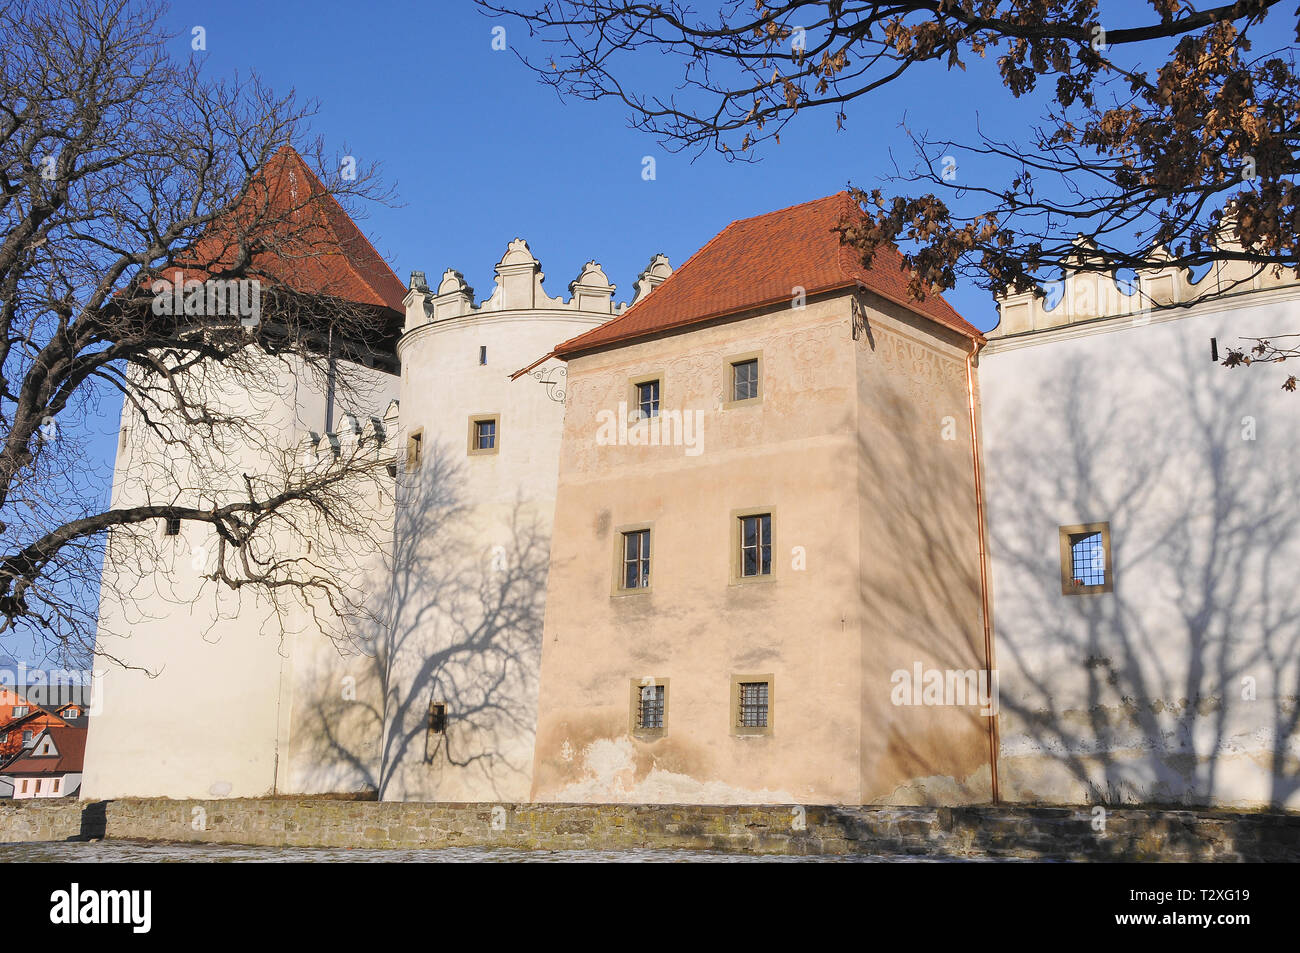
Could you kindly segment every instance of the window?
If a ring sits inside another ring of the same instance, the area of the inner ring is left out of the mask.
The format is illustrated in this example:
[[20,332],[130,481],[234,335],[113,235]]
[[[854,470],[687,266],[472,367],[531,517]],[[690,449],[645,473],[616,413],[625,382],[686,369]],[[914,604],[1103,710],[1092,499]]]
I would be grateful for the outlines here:
[[773,675],[733,675],[731,681],[731,724],[733,733],[743,735],[757,735],[770,734],[773,726]]
[[623,541],[621,589],[630,590],[649,588],[650,576],[651,542],[649,529],[638,529],[622,533]]
[[30,747],[33,742],[33,732],[29,730],[24,730],[22,736],[24,748]]
[[740,405],[761,403],[762,389],[763,360],[761,352],[751,352],[745,354],[731,355],[724,363],[724,391],[727,395],[724,405],[724,409]]
[[178,518],[166,518],[164,530],[166,536],[173,537],[178,536],[180,532],[181,520]]
[[21,793],[28,793],[28,784],[29,784],[28,780],[24,779],[22,783]]
[[432,733],[444,733],[446,730],[447,718],[447,707],[446,703],[440,702],[434,702],[430,704],[429,721],[429,731]]
[[53,793],[59,793],[60,789],[61,779],[53,779]]
[[646,419],[659,416],[660,388],[660,383],[658,379],[641,382],[635,385],[638,415],[638,419]]
[[469,421],[468,454],[473,455],[497,454],[499,448],[499,432],[500,414],[477,414],[471,416]]
[[739,685],[739,714],[738,727],[761,728],[767,727],[768,717],[768,684],[764,682],[744,682]]
[[42,745],[39,753],[43,755],[48,755],[50,752],[50,743],[47,739]]
[[419,469],[422,463],[423,431],[419,429],[410,434],[408,438],[407,451],[407,467],[408,471],[413,471]]
[[80,713],[78,708],[72,707],[67,709],[65,713],[66,717],[71,718],[80,718]]
[[769,575],[771,571],[771,518],[769,514],[740,517],[741,527],[741,576]]
[[487,363],[487,346],[481,345],[479,351],[479,365],[484,367]]
[[1067,595],[1077,595],[1108,592],[1113,591],[1113,572],[1110,546],[1109,523],[1101,522],[1060,527],[1061,574],[1062,592]]
[[630,726],[633,734],[643,738],[663,736],[666,726],[668,680],[649,676],[631,680],[631,721]]
[[12,717],[18,717],[27,715],[30,709],[26,706],[14,706],[12,710]]
[[769,582],[775,579],[773,560],[774,544],[774,507],[768,506],[733,511],[731,515],[731,580],[733,584],[753,582]]

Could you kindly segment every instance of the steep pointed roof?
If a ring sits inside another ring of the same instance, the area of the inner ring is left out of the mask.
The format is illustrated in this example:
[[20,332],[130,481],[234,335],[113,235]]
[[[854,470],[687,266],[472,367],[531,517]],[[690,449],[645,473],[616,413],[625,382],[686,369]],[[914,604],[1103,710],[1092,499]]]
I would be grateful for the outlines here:
[[835,227],[863,212],[847,191],[750,218],[733,221],[651,293],[619,317],[557,345],[551,356],[566,358],[582,352],[682,328],[791,300],[796,288],[802,288],[807,296],[860,285],[911,311],[974,340],[982,341],[985,337],[936,293],[918,302],[908,292],[909,273],[899,250],[891,245],[878,250],[870,268],[864,266],[855,250],[843,244]]
[[253,258],[253,269],[301,293],[326,294],[354,303],[384,308],[403,316],[406,287],[295,149],[285,144],[256,172],[256,181],[243,203],[246,207],[232,209],[233,223],[216,223],[195,246],[193,257],[202,270],[231,261],[239,232],[238,222],[243,214],[267,217],[274,223],[265,237],[271,247]]
[[32,747],[5,767],[5,773],[15,775],[59,775],[82,771],[87,733],[86,726],[70,727],[48,727],[42,732],[42,736],[47,734],[53,741],[57,755],[41,755],[36,753],[41,737],[37,736]]

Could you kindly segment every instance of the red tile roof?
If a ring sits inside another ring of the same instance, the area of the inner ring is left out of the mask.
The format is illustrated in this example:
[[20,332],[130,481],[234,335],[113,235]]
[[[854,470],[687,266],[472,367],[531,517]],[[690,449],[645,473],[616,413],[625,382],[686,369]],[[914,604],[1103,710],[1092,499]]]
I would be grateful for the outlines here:
[[942,297],[934,293],[919,301],[910,297],[907,286],[909,275],[900,252],[894,246],[878,249],[870,268],[863,265],[857,252],[843,244],[835,227],[852,216],[865,215],[847,191],[762,215],[732,222],[643,300],[621,316],[558,345],[552,355],[561,357],[791,300],[795,287],[802,287],[806,295],[863,285],[881,296],[974,340],[984,340],[980,331],[963,319]]
[[10,763],[3,771],[8,775],[59,775],[83,771],[84,751],[87,735],[87,727],[51,727],[42,732],[50,735],[58,752],[58,756],[28,754]]
[[[295,222],[290,234],[270,250],[253,257],[253,269],[301,293],[328,294],[350,302],[387,308],[404,317],[405,286],[293,147],[285,145],[257,172],[257,182],[247,197],[248,215],[286,214]],[[202,270],[234,259],[236,227],[217,222],[196,245],[194,257],[201,270],[186,273],[186,277],[204,277]],[[237,207],[231,211],[237,223],[242,211]],[[304,225],[296,216],[304,214],[312,216]]]

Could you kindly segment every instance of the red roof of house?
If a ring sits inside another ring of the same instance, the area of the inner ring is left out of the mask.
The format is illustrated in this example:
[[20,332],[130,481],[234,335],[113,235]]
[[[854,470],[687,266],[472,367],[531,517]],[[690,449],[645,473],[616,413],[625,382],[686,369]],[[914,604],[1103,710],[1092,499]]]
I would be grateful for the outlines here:
[[41,733],[50,735],[58,752],[57,756],[40,756],[32,753],[17,759],[4,768],[4,773],[12,775],[60,775],[82,771],[87,733],[87,727],[50,727]]
[[[405,286],[294,148],[287,145],[280,148],[257,174],[255,184],[244,200],[249,215],[286,214],[295,222],[290,234],[273,248],[253,257],[253,269],[301,293],[326,294],[354,303],[385,307],[404,316]],[[217,222],[195,246],[194,256],[201,270],[186,273],[185,277],[203,277],[203,270],[231,260],[236,249],[237,223],[243,211],[237,207],[231,211],[234,224]],[[298,216],[305,214],[312,218],[304,224]]]
[[665,282],[623,315],[558,345],[552,355],[561,357],[791,300],[795,287],[802,287],[806,296],[862,285],[883,297],[977,341],[985,338],[936,293],[919,300],[911,298],[908,289],[909,274],[902,255],[894,246],[880,247],[868,269],[854,250],[843,244],[835,227],[852,217],[866,215],[846,191],[826,197],[731,223],[672,274]]

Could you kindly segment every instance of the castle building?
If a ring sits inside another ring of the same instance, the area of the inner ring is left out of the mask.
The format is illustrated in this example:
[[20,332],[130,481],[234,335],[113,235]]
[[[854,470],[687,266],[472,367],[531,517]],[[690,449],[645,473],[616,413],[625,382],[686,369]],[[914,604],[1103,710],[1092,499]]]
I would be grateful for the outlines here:
[[[1264,369],[1225,370],[1214,361],[1243,338],[1281,335],[1300,282],[1221,263],[1198,280],[1169,268],[1138,274],[1129,290],[1067,262],[1058,302],[1031,294],[1002,296],[1000,324],[984,335],[936,295],[913,300],[900,254],[883,248],[868,267],[841,244],[836,228],[861,210],[843,193],[730,224],[678,269],[654,255],[624,305],[600,264],[588,261],[562,297],[546,293],[540,263],[523,239],[510,240],[484,300],[454,270],[401,283],[341,210],[328,216],[337,250],[309,282],[382,312],[393,331],[349,371],[368,386],[342,394],[290,364],[266,373],[263,388],[213,383],[220,406],[260,421],[272,447],[313,467],[359,451],[386,463],[388,479],[351,506],[376,537],[281,540],[294,553],[315,544],[349,555],[345,586],[373,609],[367,626],[331,632],[262,600],[206,585],[199,530],[163,526],[148,558],[106,560],[99,651],[110,656],[88,737],[81,797],[206,797],[369,792],[388,800],[883,804],[1148,800],[1252,806],[1300,804],[1300,624],[1288,573],[1298,554],[1293,400]],[[212,495],[230,487],[192,487],[125,409],[113,491],[117,503],[179,487]],[[274,467],[265,450],[225,448],[228,482]],[[295,182],[320,187],[299,159],[284,156]]]
[[1182,269],[1162,268],[1127,276],[1081,271],[1073,260],[1045,298],[1028,293],[1002,298],[1001,319],[981,357],[982,420],[994,618],[1001,689],[1001,785],[1008,800],[1070,804],[1173,803],[1248,807],[1300,805],[1300,595],[1293,578],[1300,551],[1300,516],[1296,492],[1300,470],[1296,396],[1282,389],[1288,366],[1221,367],[1228,350],[1294,333],[1300,285],[1294,272],[1264,270],[1222,259],[1197,279]]
[[834,229],[854,208],[847,192],[731,224],[675,272],[645,304],[553,349],[567,364],[568,382],[541,669],[541,704],[533,792],[537,800],[856,803],[987,800],[990,796],[991,722],[975,708],[892,705],[895,672],[986,669],[971,428],[975,384],[966,363],[985,339],[938,296],[913,303],[897,251],[882,252],[868,269],[843,247]]

